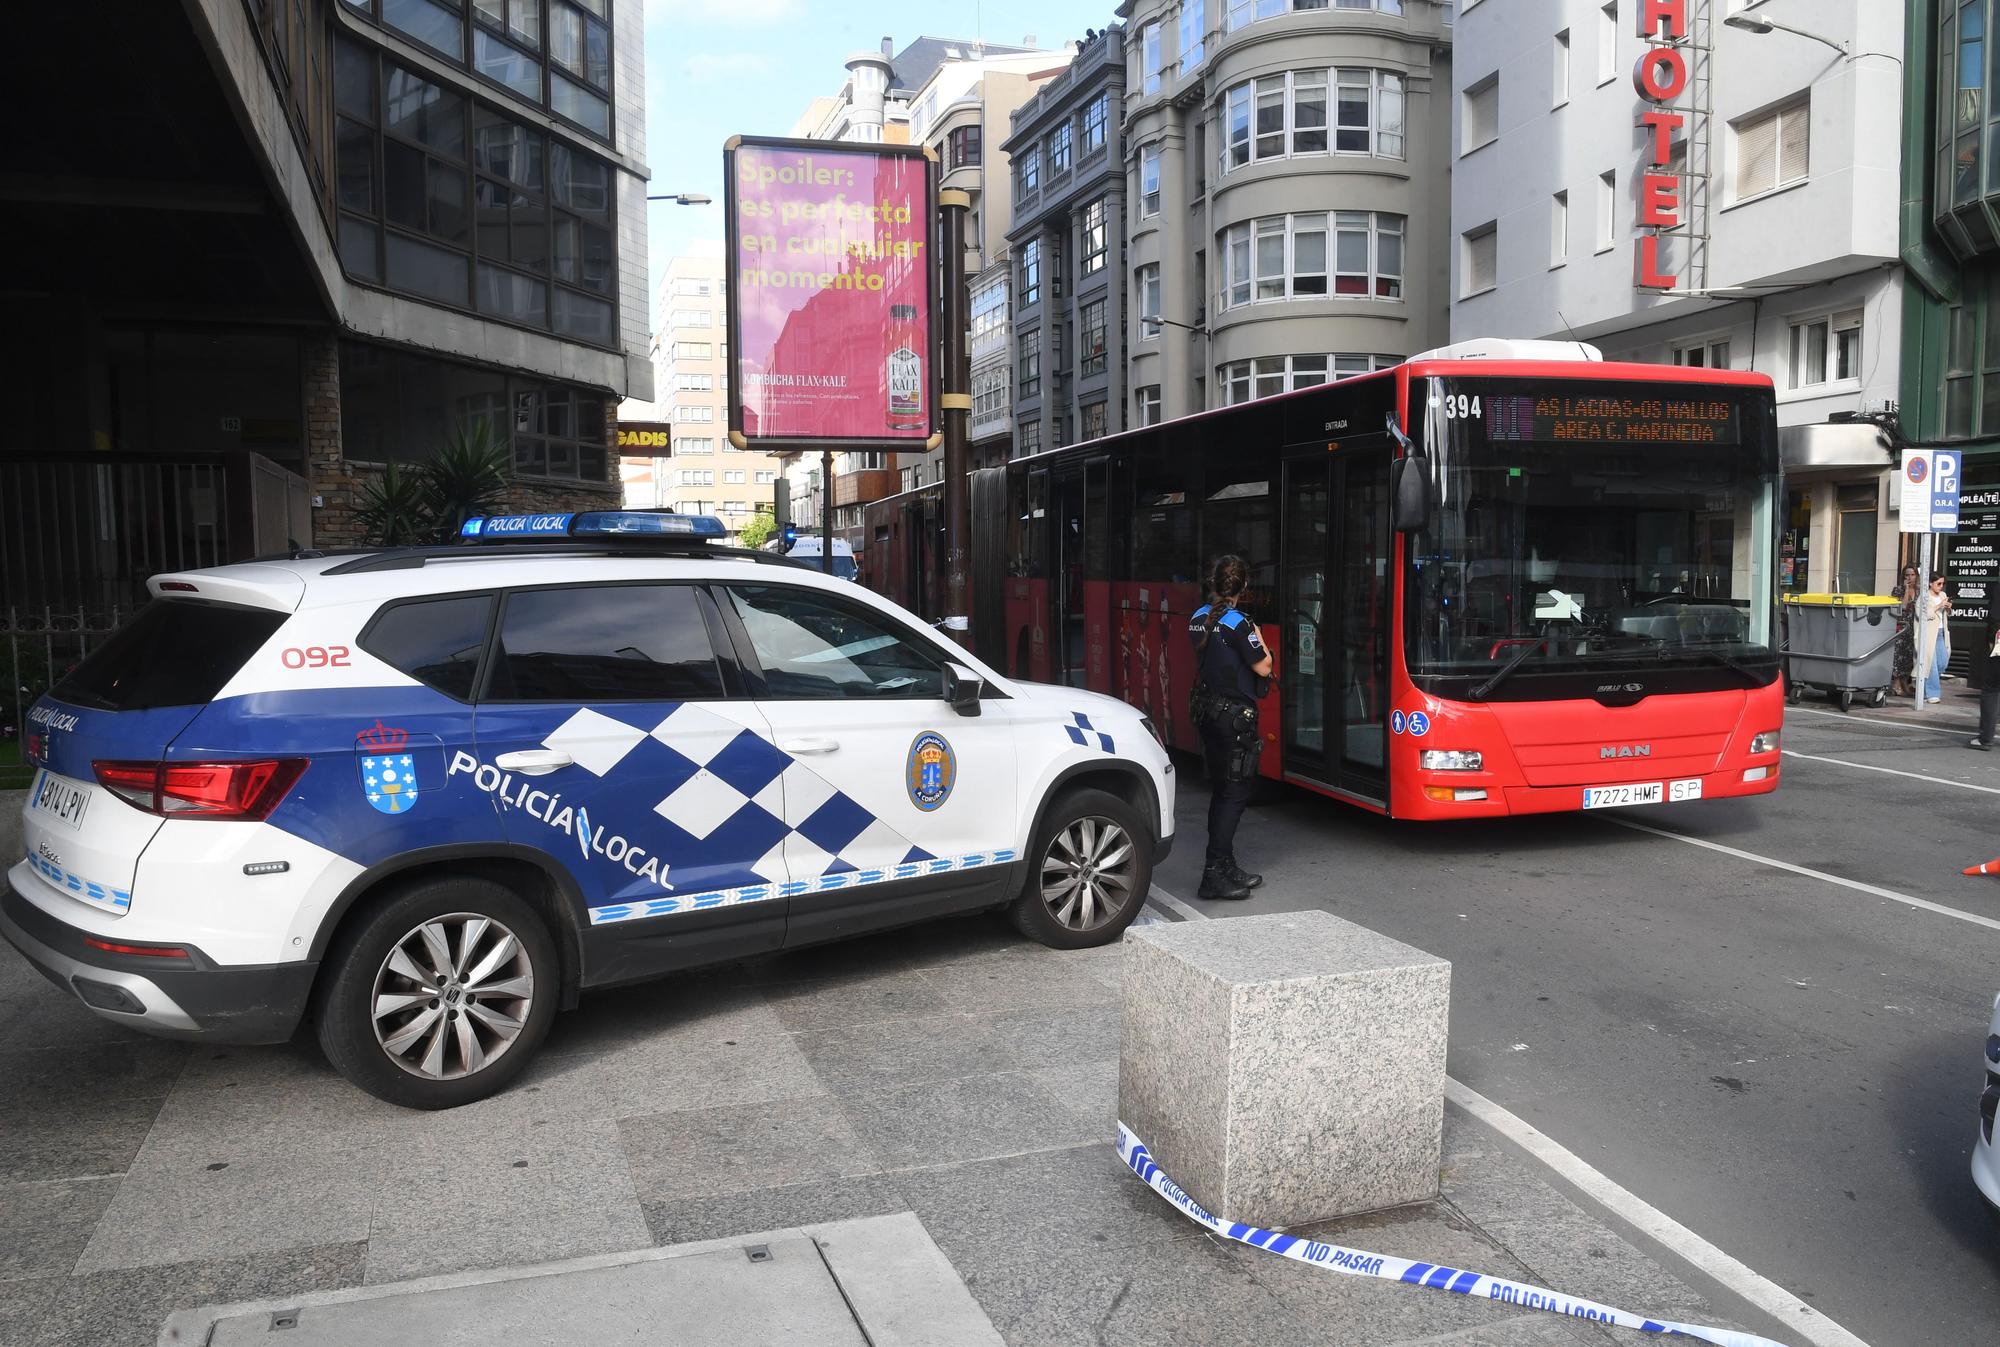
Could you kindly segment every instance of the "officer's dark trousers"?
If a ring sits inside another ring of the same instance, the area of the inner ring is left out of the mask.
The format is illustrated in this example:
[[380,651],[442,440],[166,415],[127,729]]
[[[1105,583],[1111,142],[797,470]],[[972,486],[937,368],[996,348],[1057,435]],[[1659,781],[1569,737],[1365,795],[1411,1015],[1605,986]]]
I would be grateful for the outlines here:
[[1230,780],[1231,759],[1235,749],[1235,738],[1225,723],[1212,719],[1200,726],[1208,779],[1211,793],[1208,809],[1206,863],[1211,866],[1234,861],[1233,843],[1237,828],[1255,784],[1254,764],[1242,780]]

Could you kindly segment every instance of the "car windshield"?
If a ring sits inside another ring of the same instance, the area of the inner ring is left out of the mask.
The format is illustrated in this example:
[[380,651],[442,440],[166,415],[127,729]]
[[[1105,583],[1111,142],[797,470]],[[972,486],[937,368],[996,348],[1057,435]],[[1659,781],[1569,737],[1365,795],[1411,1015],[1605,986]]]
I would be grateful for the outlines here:
[[1773,566],[1777,469],[1768,395],[1753,390],[1681,385],[1432,379],[1420,428],[1431,460],[1433,497],[1428,529],[1411,537],[1409,653],[1412,675],[1464,678],[1462,693],[1480,697],[1538,673],[1632,673],[1687,666],[1707,667],[1718,686],[1767,682],[1775,660]]

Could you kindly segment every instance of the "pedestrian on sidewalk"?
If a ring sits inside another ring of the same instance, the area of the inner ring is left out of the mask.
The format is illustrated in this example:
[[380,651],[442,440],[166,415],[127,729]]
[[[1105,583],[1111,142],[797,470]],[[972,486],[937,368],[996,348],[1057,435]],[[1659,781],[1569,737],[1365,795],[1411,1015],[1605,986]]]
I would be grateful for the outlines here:
[[2000,721],[2000,603],[1989,599],[1983,634],[1983,647],[1987,653],[1980,696],[1980,721],[1978,735],[1969,742],[1969,747],[1983,751],[1991,750],[1996,732],[1996,721]]
[[1895,617],[1901,628],[1895,648],[1892,682],[1892,695],[1906,699],[1914,694],[1918,608],[1923,589],[1920,567],[1907,563],[1902,569],[1893,594],[1899,604]]
[[1269,690],[1273,663],[1254,622],[1237,607],[1249,586],[1249,569],[1241,557],[1226,554],[1215,561],[1208,576],[1209,602],[1193,614],[1189,628],[1196,654],[1197,676],[1191,698],[1190,713],[1201,737],[1210,788],[1205,868],[1197,895],[1203,899],[1243,899],[1263,881],[1261,875],[1243,871],[1236,863],[1233,839],[1257,777],[1262,745],[1256,701]]
[[1925,621],[1935,624],[1936,629],[1928,650],[1921,652],[1926,658],[1922,660],[1918,671],[1923,683],[1924,700],[1931,705],[1941,703],[1941,679],[1951,653],[1948,619],[1953,607],[1942,573],[1933,572],[1928,590],[1922,601]]

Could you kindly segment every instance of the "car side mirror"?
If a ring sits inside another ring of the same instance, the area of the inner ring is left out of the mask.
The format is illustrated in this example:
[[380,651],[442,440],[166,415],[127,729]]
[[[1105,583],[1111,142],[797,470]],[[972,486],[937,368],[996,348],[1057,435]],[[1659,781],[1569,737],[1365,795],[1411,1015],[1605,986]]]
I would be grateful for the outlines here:
[[1392,466],[1392,498],[1393,526],[1397,532],[1417,532],[1428,527],[1430,498],[1428,458],[1413,454],[1397,460]]
[[982,678],[956,663],[947,663],[944,672],[944,697],[954,711],[961,716],[975,717],[980,715],[984,683]]

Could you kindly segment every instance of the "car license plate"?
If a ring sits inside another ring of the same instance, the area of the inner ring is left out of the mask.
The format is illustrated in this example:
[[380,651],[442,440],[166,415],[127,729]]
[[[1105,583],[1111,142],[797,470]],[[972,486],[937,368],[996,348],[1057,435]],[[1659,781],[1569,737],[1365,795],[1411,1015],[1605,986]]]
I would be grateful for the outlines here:
[[1584,792],[1583,809],[1592,809],[1657,804],[1665,801],[1665,783],[1653,782],[1587,788]]
[[73,830],[80,829],[91,798],[91,791],[75,786],[44,770],[31,793],[31,809]]

